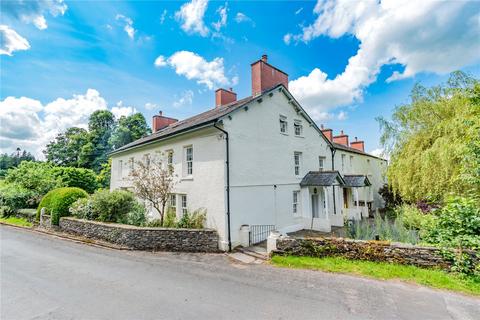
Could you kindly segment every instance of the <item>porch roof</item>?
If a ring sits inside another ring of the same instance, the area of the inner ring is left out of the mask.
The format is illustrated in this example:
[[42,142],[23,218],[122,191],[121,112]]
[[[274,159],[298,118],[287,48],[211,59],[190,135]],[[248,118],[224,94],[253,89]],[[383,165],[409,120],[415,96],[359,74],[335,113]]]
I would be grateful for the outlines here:
[[309,171],[304,177],[300,183],[300,186],[304,187],[305,186],[324,186],[343,185],[346,183],[338,171]]
[[367,176],[363,175],[344,175],[345,185],[345,187],[361,187],[370,186],[371,184]]

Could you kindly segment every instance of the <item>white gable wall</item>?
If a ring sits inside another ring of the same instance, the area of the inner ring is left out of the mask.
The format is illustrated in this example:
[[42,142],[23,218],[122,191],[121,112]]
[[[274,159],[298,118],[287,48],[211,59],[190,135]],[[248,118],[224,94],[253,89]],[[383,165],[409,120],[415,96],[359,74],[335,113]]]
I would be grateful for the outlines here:
[[[244,224],[252,225],[273,224],[279,229],[286,232],[302,229],[305,223],[305,218],[311,217],[310,208],[299,199],[299,216],[293,216],[293,190],[300,190],[299,183],[308,171],[319,171],[319,156],[325,157],[325,167],[328,171],[331,167],[331,152],[326,141],[322,138],[321,133],[308,123],[306,119],[296,112],[283,93],[276,90],[272,97],[264,96],[261,103],[254,101],[248,106],[248,110],[240,109],[231,114],[231,120],[227,118],[223,120],[225,130],[229,131],[230,143],[231,218],[232,241],[237,245],[240,227]],[[294,152],[302,152],[300,171],[297,177],[294,172]],[[294,135],[294,120],[300,120],[303,126],[303,133],[301,138]],[[280,116],[284,116],[288,123],[288,133],[283,135],[280,131]],[[305,200],[305,193],[309,190],[302,190],[301,198]],[[331,192],[327,193],[331,198]]]
[[[142,161],[144,155],[149,154],[153,157],[157,152],[166,154],[169,150],[173,150],[173,165],[176,184],[173,191],[177,194],[186,194],[188,207],[190,211],[205,207],[207,211],[207,227],[216,229],[221,239],[221,247],[226,249],[225,192],[225,142],[221,137],[221,132],[214,128],[210,127],[163,141],[158,142],[145,146],[129,150],[112,156],[111,184],[110,189],[131,188],[131,183],[128,178],[128,164],[131,157],[138,161]],[[185,146],[193,146],[193,175],[190,179],[183,177],[183,156]],[[181,215],[180,204],[180,197],[177,195],[177,217]],[[152,218],[158,218],[158,213],[150,212]],[[119,168],[120,160],[123,165],[121,178]]]

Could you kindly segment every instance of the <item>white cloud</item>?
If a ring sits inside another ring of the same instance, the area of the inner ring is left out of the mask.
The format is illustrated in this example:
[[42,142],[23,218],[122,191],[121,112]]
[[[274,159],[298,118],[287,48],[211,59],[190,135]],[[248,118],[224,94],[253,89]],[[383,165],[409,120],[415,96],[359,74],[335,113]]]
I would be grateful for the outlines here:
[[285,34],[283,38],[284,43],[288,45],[291,43],[292,38],[292,34],[288,33],[289,34]]
[[190,80],[194,80],[199,84],[203,84],[211,90],[219,86],[234,85],[238,82],[238,77],[234,77],[230,80],[225,75],[225,71],[223,58],[217,57],[210,61],[208,61],[196,53],[188,51],[177,51],[167,59],[163,56],[159,56],[155,61],[155,66],[160,67],[169,66],[173,68],[177,74],[185,77]]
[[159,55],[161,56],[158,56],[154,62],[154,65],[157,67],[162,67],[167,66],[167,62],[165,57],[163,55]]
[[351,104],[362,100],[364,89],[376,80],[382,66],[390,64],[400,64],[404,66],[404,71],[392,73],[388,81],[392,81],[412,76],[421,72],[446,73],[480,61],[480,13],[473,2],[447,1],[401,1],[391,0],[364,2],[366,1],[331,0],[318,2],[313,11],[318,15],[314,23],[303,28],[300,34],[284,36],[284,40],[287,44],[293,41],[309,42],[320,36],[327,36],[331,38],[337,38],[347,35],[353,35],[361,42],[356,55],[350,57],[344,72],[332,78],[316,67],[307,76],[303,76],[290,82],[289,88],[302,104],[310,108],[316,108],[320,112],[325,112],[332,108]]
[[133,27],[133,20],[130,18],[121,14],[117,14],[115,19],[121,21],[125,23],[124,28],[124,30],[127,34],[129,38],[133,40],[135,36],[136,31]]
[[181,22],[181,28],[186,32],[192,34],[197,33],[203,37],[207,37],[209,30],[205,25],[203,20],[206,10],[207,10],[208,0],[191,0],[193,1],[184,4],[175,14],[176,19]]
[[147,102],[149,103],[146,103],[144,107],[145,107],[146,110],[149,110],[160,109],[160,106],[154,103],[153,103]]
[[138,112],[136,108],[131,106],[123,106],[123,102],[122,101],[118,101],[116,106],[111,108],[111,111],[114,115],[116,119],[118,119],[123,116],[127,117]]
[[42,151],[48,142],[52,140],[59,133],[72,126],[87,128],[89,115],[97,110],[103,110],[107,109],[107,103],[97,90],[92,89],[88,89],[85,94],[74,95],[69,99],[59,98],[44,105],[40,101],[25,97],[16,98],[11,96],[6,98],[0,102],[0,142],[1,148],[0,152],[9,152],[18,147],[25,149],[34,153],[36,157],[43,158]]
[[244,22],[251,23],[254,27],[255,25],[255,24],[253,20],[249,17],[243,13],[239,12],[238,12],[235,17],[235,21],[238,23],[240,23]]
[[4,14],[12,17],[26,23],[31,23],[41,30],[48,28],[45,15],[47,13],[54,17],[64,14],[68,7],[63,0],[39,0],[35,1],[13,0],[1,1],[1,9]]
[[160,17],[160,24],[163,24],[165,21],[167,13],[167,11],[165,8]]
[[173,106],[177,108],[188,105],[191,105],[193,101],[193,97],[194,95],[193,91],[189,90],[187,90],[182,93],[182,95],[177,99],[179,100],[174,101]]
[[216,11],[216,13],[218,13],[220,17],[219,21],[212,23],[212,25],[217,32],[219,32],[222,27],[226,26],[227,22],[227,18],[228,16],[227,11],[228,13],[228,6],[226,2],[224,6],[220,6]]
[[10,28],[6,25],[0,25],[0,55],[7,55],[12,56],[14,51],[26,50],[30,49],[30,45],[28,41],[17,33],[16,31]]
[[342,111],[338,113],[337,118],[338,120],[342,121],[347,119],[348,118],[348,114],[344,111]]

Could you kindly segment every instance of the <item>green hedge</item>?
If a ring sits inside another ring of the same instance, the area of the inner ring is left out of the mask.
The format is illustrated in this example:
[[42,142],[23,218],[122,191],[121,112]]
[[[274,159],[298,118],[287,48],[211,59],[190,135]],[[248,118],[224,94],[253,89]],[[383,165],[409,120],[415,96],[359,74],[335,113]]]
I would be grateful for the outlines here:
[[39,219],[41,209],[45,207],[46,213],[51,214],[52,224],[58,225],[60,217],[69,215],[69,207],[76,201],[81,198],[85,198],[88,196],[87,192],[79,188],[73,187],[65,187],[52,190],[45,195],[40,204],[37,210],[37,219]]

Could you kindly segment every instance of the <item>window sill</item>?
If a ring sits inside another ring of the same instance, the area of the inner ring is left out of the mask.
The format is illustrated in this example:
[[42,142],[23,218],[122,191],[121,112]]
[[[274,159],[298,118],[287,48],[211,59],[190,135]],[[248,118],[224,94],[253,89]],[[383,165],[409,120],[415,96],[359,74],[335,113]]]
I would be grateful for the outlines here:
[[286,133],[280,132],[281,135],[287,136],[290,134]]
[[194,180],[193,176],[186,176],[184,177],[183,177],[179,180],[184,181],[192,181]]
[[295,137],[300,138],[306,138],[302,135],[294,135]]

